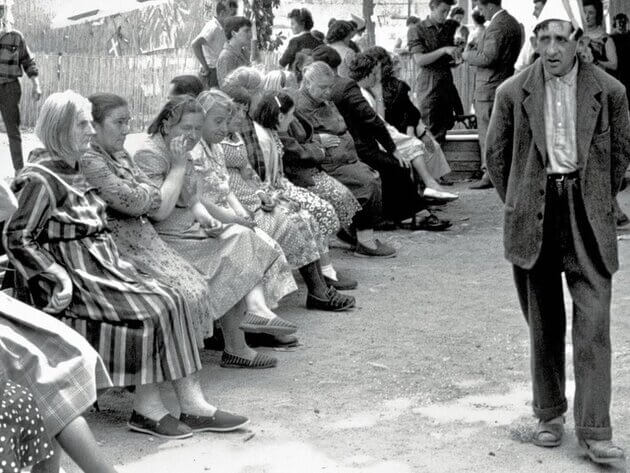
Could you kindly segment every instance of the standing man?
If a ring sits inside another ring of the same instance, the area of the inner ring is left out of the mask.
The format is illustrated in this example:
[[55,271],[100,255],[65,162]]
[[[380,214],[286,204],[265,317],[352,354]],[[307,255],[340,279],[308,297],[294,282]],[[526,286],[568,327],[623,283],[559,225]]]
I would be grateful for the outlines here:
[[244,17],[236,16],[226,18],[224,25],[224,30],[227,41],[218,58],[216,67],[217,71],[217,79],[221,87],[227,75],[232,71],[242,66],[249,66],[251,63],[251,55],[253,38],[252,25],[251,21]]
[[454,84],[451,69],[451,64],[457,55],[457,49],[454,45],[454,38],[459,25],[455,20],[447,19],[451,7],[456,4],[457,0],[430,0],[429,5],[431,11],[429,17],[417,24],[411,25],[408,30],[408,46],[418,70],[416,85],[416,94],[422,119],[439,143],[444,143],[447,131],[454,127],[456,110],[461,104],[457,90]]
[[34,100],[40,100],[42,93],[38,77],[38,70],[22,35],[19,31],[12,29],[10,14],[5,0],[0,5],[0,112],[5,125],[9,141],[10,150],[14,171],[19,171],[23,166],[22,143],[20,131],[20,114],[19,105],[21,97],[21,88],[19,80],[24,71],[33,83],[32,93]]
[[616,230],[613,203],[622,178],[630,160],[630,120],[626,95],[622,85],[598,67],[580,62],[577,55],[580,13],[573,7],[569,12],[560,0],[549,0],[535,30],[540,58],[531,66],[498,88],[487,140],[488,172],[505,206],[505,255],[514,266],[514,276],[522,309],[529,326],[533,388],[533,409],[539,421],[533,441],[536,446],[555,447],[561,445],[567,401],[565,394],[565,339],[566,323],[562,277],[564,272],[573,303],[572,336],[576,385],[574,405],[575,430],[581,446],[593,462],[607,464],[624,460],[624,451],[613,444],[610,416],[611,378],[610,314],[612,275],[618,268]]
[[492,184],[487,174],[486,157],[486,137],[497,87],[514,74],[514,66],[519,55],[523,41],[523,30],[517,20],[501,7],[501,0],[479,0],[478,7],[485,18],[490,20],[484,34],[479,40],[476,47],[472,46],[463,54],[463,59],[476,68],[474,102],[478,125],[479,141],[481,152],[481,160],[483,175],[481,181],[471,186],[472,189],[484,189],[491,188]]
[[191,46],[195,56],[201,64],[200,77],[206,89],[219,86],[216,68],[217,61],[226,41],[223,25],[225,19],[230,16],[231,11],[225,3],[219,2],[216,7],[216,16],[208,21],[198,36],[193,41]]
[[629,20],[627,15],[623,13],[615,15],[613,25],[614,29],[614,33],[611,35],[615,45],[618,57],[618,67],[613,75],[625,86],[628,97],[630,98],[630,43]]

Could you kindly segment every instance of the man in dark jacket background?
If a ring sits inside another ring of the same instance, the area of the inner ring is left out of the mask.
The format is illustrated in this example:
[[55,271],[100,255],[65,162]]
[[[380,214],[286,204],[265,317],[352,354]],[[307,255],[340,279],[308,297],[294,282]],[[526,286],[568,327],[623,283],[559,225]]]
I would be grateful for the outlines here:
[[473,189],[484,189],[492,187],[491,183],[486,171],[486,137],[496,91],[503,82],[514,74],[514,67],[520,53],[524,38],[523,29],[516,19],[505,10],[501,8],[501,0],[479,0],[478,7],[481,12],[489,22],[488,26],[476,45],[471,47],[463,53],[463,59],[470,65],[476,67],[476,73],[474,99],[475,111],[477,117],[483,176],[480,182],[472,186]]

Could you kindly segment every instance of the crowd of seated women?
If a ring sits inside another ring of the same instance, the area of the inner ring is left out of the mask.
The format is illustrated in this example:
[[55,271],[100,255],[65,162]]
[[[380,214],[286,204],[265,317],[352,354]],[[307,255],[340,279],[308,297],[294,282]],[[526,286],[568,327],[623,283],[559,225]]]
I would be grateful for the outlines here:
[[[276,367],[277,359],[254,348],[262,344],[296,346],[298,325],[274,313],[284,297],[297,290],[297,274],[307,287],[306,307],[311,310],[339,312],[354,309],[356,298],[344,292],[356,288],[359,282],[336,266],[329,247],[336,237],[347,242],[355,256],[374,259],[395,257],[397,250],[375,237],[375,230],[412,229],[445,230],[450,224],[427,212],[427,199],[443,204],[458,197],[444,190],[439,180],[450,170],[437,143],[423,130],[411,101],[402,99],[405,84],[396,80],[390,55],[379,47],[352,56],[345,66],[349,79],[335,73],[342,60],[334,47],[319,46],[312,51],[303,51],[299,74],[278,69],[264,74],[252,67],[240,67],[228,73],[219,88],[206,90],[194,75],[173,78],[165,103],[142,138],[126,148],[131,116],[126,98],[110,93],[96,93],[86,98],[72,91],[51,94],[44,103],[35,129],[42,146],[30,153],[27,164],[8,189],[3,187],[4,248],[22,286],[21,302],[3,293],[0,323],[1,396],[26,396],[23,404],[41,412],[42,428],[25,443],[39,462],[33,471],[58,471],[58,448],[64,448],[85,471],[114,472],[103,458],[81,414],[95,401],[98,391],[114,387],[132,389],[134,400],[128,423],[130,430],[168,439],[183,439],[202,432],[227,432],[245,427],[249,419],[217,409],[202,389],[200,351],[220,338],[221,368],[260,369]],[[177,413],[168,410],[161,397],[161,385],[169,385],[177,396]],[[391,107],[400,107],[402,118]]]

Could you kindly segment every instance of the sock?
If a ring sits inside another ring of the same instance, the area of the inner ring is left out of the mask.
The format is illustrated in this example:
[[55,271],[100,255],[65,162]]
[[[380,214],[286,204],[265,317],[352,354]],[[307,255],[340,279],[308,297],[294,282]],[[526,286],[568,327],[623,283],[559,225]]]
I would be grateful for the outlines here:
[[137,386],[136,387],[134,398],[133,408],[137,413],[154,421],[158,421],[170,413],[169,412],[164,405],[157,385],[153,384]]
[[206,417],[210,417],[215,414],[217,409],[206,401],[199,382],[192,375],[172,382],[180,405],[181,412],[186,414]]
[[335,281],[337,281],[337,274],[331,263],[328,265],[325,265],[321,267],[321,268],[323,275]]

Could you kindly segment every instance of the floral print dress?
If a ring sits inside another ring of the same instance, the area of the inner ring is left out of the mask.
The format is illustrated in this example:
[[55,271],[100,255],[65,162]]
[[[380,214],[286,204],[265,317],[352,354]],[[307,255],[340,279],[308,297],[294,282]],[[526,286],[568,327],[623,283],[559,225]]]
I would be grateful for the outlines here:
[[245,145],[241,137],[237,135],[234,140],[224,140],[221,144],[223,152],[231,190],[247,210],[253,213],[256,224],[280,244],[290,264],[295,268],[299,268],[320,259],[321,255],[328,251],[326,240],[320,233],[318,225],[312,215],[306,211],[278,203],[272,211],[268,212],[262,209],[262,203],[259,196],[260,192],[266,192],[264,184],[249,162]]

